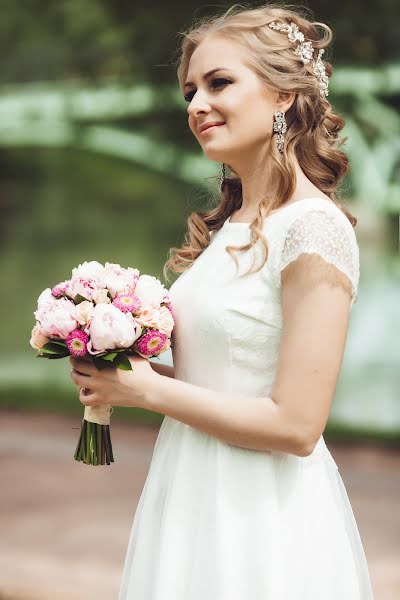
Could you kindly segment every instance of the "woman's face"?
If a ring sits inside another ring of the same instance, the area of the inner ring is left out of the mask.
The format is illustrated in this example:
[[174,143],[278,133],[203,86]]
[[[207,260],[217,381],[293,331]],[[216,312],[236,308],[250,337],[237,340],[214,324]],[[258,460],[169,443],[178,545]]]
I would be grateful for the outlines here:
[[[207,38],[196,48],[190,59],[184,92],[186,101],[190,102],[187,110],[189,127],[201,146],[205,155],[211,160],[228,164],[236,170],[243,158],[249,159],[267,151],[271,139],[275,109],[281,109],[277,104],[278,94],[268,90],[257,74],[245,64],[245,50],[237,43],[221,38]],[[202,126],[212,122],[222,123],[208,129],[203,133],[199,130]]]

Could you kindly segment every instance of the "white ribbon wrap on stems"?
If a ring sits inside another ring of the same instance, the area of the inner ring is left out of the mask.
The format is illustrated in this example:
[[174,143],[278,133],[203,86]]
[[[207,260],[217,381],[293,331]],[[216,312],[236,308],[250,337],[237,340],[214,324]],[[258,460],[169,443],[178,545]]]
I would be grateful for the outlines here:
[[111,406],[100,406],[96,407],[92,406],[85,406],[84,415],[84,419],[89,422],[96,423],[102,425],[110,425]]

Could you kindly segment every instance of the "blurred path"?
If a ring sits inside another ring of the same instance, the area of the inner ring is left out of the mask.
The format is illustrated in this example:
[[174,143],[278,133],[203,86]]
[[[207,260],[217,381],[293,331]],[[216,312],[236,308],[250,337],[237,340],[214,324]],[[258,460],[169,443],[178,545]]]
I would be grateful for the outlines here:
[[[0,498],[0,598],[28,600],[116,600],[129,535],[135,510],[149,467],[158,429],[113,421],[112,434],[115,463],[108,467],[89,467],[73,460],[80,424],[79,419],[62,416],[0,412],[0,451],[2,488]],[[399,600],[400,596],[400,451],[358,444],[351,445],[328,444],[345,484],[358,524],[370,568],[375,600]]]

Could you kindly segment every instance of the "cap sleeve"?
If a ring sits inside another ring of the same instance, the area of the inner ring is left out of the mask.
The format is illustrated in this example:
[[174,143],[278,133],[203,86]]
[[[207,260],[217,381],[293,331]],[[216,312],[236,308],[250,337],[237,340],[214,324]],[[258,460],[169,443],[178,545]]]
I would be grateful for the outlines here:
[[[327,263],[329,263],[346,275],[351,284],[351,304],[355,303],[358,298],[359,266],[359,250],[353,227],[347,217],[335,207],[334,211],[314,208],[304,212],[295,218],[289,226],[283,243],[282,250],[279,260],[279,276],[284,268],[303,254],[310,255],[317,254]],[[318,269],[318,276],[324,279],[332,281],[332,269],[326,265],[327,268]],[[310,257],[310,268],[314,265]]]

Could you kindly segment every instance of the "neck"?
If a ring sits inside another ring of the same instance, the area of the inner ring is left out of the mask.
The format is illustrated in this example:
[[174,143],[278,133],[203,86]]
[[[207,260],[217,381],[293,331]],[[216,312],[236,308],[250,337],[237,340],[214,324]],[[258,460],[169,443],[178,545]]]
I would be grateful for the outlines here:
[[[237,165],[230,163],[230,165],[240,178],[242,185],[242,206],[238,212],[238,216],[248,216],[253,217],[257,214],[260,201],[265,197],[266,193],[274,196],[276,189],[276,184],[273,180],[271,174],[271,161],[259,160],[260,161],[247,160]],[[305,186],[306,182],[310,183],[301,168],[296,158],[295,160],[296,188]],[[291,200],[288,197],[287,201]]]

